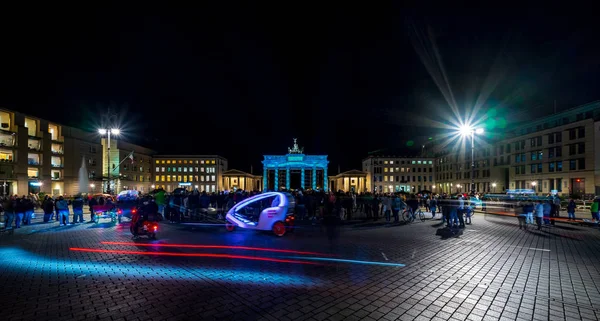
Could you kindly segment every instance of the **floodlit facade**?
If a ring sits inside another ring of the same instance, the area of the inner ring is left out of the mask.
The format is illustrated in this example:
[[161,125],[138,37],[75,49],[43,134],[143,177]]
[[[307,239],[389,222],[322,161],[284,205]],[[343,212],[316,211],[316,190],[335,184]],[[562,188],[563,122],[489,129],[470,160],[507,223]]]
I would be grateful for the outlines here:
[[398,192],[417,193],[423,191],[436,191],[434,158],[424,157],[410,157],[379,155],[372,155],[362,160],[362,171],[368,173],[368,179],[366,180],[367,190],[371,192],[383,193]]
[[152,188],[157,188],[162,187],[165,191],[170,192],[178,188],[184,188],[189,190],[198,189],[199,191],[214,192],[219,192],[224,190],[223,173],[227,170],[228,162],[224,157],[216,155],[155,155],[153,159],[154,181]]
[[101,138],[103,161],[104,165],[101,170],[103,181],[102,187],[98,192],[107,190],[107,183],[110,182],[110,189],[111,193],[117,193],[124,190],[134,190],[146,193],[152,190],[152,158],[155,153],[153,150],[134,144],[124,141],[118,136],[113,136],[110,140],[110,156],[107,147],[107,138]]
[[254,175],[253,174],[234,169],[224,171],[222,175],[223,183],[222,181],[223,190],[228,191],[234,191],[239,189],[247,191],[262,191],[262,176]]
[[357,170],[351,170],[344,172],[340,173],[334,176],[329,177],[330,184],[329,184],[331,191],[338,191],[358,193],[364,193],[369,192],[369,188],[370,184],[369,180],[370,178],[369,173]]
[[285,155],[264,155],[263,166],[263,188],[267,190],[273,190],[278,191],[284,189],[304,189],[311,188],[314,190],[320,189],[328,191],[328,165],[329,163],[327,155],[305,155],[303,149],[298,146],[296,138],[292,148],[288,148],[288,153]]
[[[481,140],[476,141],[475,154],[475,190],[479,193],[503,193],[511,190],[530,189],[541,195],[553,193],[564,195],[574,194],[591,196],[600,194],[600,102],[594,102],[546,117],[536,119],[507,130],[505,138],[489,144],[481,145]],[[470,191],[471,151],[468,149],[456,152],[440,152],[435,159],[437,190],[448,193],[465,192]]]
[[[98,171],[102,165],[102,158],[97,154],[100,150],[99,139],[94,134],[10,110],[2,109],[0,113],[0,191],[2,195],[37,193],[41,192],[52,195],[73,195],[79,192],[79,171],[85,158],[88,175]],[[95,177],[87,177],[87,181],[93,184]],[[88,191],[89,186],[83,189]]]

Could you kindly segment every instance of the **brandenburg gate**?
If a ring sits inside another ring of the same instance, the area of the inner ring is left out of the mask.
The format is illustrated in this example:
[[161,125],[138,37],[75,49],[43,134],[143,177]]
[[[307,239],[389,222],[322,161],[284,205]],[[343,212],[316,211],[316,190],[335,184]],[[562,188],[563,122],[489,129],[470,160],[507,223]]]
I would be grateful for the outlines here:
[[[327,172],[328,164],[327,155],[304,155],[303,148],[299,148],[295,137],[293,148],[288,148],[288,153],[285,155],[264,155],[263,166],[263,186],[265,190],[276,190],[295,188],[293,189],[312,187],[313,190],[320,189],[328,191],[328,176]],[[292,184],[292,174],[298,174],[299,171],[300,176],[299,183]],[[271,180],[272,177],[273,184],[269,184]],[[283,180],[285,185],[282,184]]]

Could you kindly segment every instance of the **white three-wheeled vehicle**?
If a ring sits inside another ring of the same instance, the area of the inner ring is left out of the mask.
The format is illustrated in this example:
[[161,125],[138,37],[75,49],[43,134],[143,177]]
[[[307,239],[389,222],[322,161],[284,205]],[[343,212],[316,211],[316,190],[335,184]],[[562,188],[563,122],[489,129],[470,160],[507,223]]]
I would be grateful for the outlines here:
[[278,236],[283,236],[286,232],[293,229],[295,217],[294,218],[295,199],[291,194],[279,192],[266,192],[243,200],[232,207],[228,212],[226,216],[226,227],[228,231],[233,231],[236,226],[242,228],[266,231],[271,231]]

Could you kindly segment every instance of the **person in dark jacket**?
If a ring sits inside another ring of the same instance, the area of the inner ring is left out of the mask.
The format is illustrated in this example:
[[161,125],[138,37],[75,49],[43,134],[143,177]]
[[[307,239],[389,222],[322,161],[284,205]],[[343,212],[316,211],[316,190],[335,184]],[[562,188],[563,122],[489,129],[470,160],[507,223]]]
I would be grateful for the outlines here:
[[8,229],[12,229],[12,225],[15,217],[16,204],[16,200],[14,196],[11,196],[4,201],[2,205],[4,211],[5,219],[5,228]]
[[576,204],[573,198],[571,198],[567,206],[567,209],[569,220],[575,220],[575,214]]
[[24,224],[26,225],[30,225],[31,223],[31,219],[33,218],[33,214],[35,209],[35,205],[32,199],[24,196],[23,200],[23,204],[25,211]]
[[53,215],[54,209],[54,204],[51,198],[47,195],[46,195],[42,203],[42,207],[44,212],[43,222],[47,223],[48,222],[49,222]]
[[16,213],[16,228],[20,228],[24,218],[25,214],[26,208],[24,200],[25,200],[25,196],[21,197],[23,198],[17,198],[16,201],[15,211]]
[[83,218],[83,208],[84,202],[81,196],[77,196],[73,201],[72,203],[73,213],[73,224],[78,223],[78,222],[83,223],[85,222]]
[[92,197],[89,201],[90,217],[91,222],[94,223],[95,221],[95,216],[94,207],[99,204],[98,203],[95,197]]

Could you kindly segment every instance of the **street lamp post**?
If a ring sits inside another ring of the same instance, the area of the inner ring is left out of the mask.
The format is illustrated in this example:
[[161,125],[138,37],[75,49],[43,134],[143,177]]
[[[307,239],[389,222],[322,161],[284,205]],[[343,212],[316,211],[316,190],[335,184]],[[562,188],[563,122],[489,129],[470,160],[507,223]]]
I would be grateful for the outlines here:
[[537,194],[536,187],[537,183],[536,181],[532,181],[531,184],[533,188],[534,193]]
[[98,130],[100,135],[107,135],[107,186],[106,193],[110,195],[110,182],[111,178],[110,159],[110,151],[111,145],[110,141],[111,137],[111,134],[116,136],[120,134],[120,130],[118,129],[113,128],[109,129],[100,129]]
[[95,191],[95,184],[90,184],[90,188],[92,189],[92,193],[96,192]]
[[460,132],[463,136],[470,135],[471,139],[471,190],[471,194],[474,194],[475,192],[474,171],[475,167],[474,158],[474,153],[475,149],[474,140],[475,134],[481,134],[484,132],[483,128],[479,128],[475,129],[470,126],[463,126],[460,128]]
[[492,186],[494,190],[494,194],[496,191],[496,183],[492,183]]

